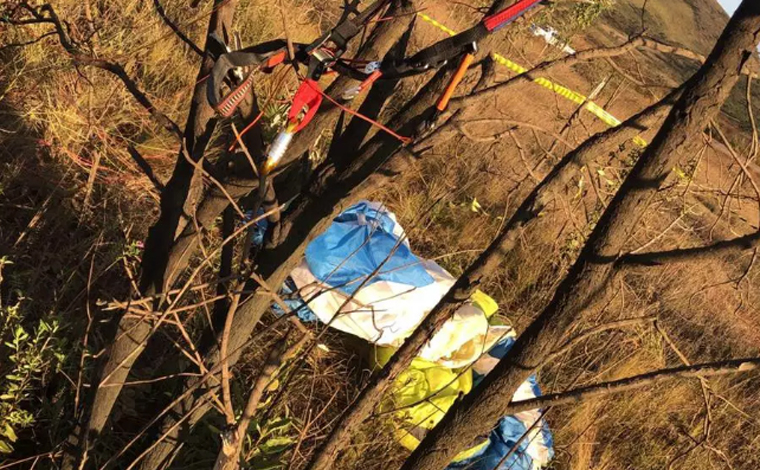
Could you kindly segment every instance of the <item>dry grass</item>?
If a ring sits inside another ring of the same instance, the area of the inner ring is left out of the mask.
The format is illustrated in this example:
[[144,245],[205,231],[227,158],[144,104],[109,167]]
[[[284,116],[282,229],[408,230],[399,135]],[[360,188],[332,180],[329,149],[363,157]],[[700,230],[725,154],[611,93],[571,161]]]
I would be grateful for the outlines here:
[[[33,407],[49,396],[55,404],[40,413],[37,426],[20,435],[19,455],[31,455],[38,444],[47,450],[59,443],[71,421],[80,350],[90,311],[97,326],[88,340],[94,353],[111,314],[97,309],[96,300],[125,299],[129,294],[128,274],[136,274],[138,250],[134,242],[143,238],[158,209],[155,192],[126,150],[131,143],[150,163],[162,182],[170,173],[178,146],[175,138],[159,128],[114,78],[101,70],[74,69],[52,36],[30,46],[1,51],[0,174],[0,248],[17,263],[4,272],[3,299],[23,296],[28,322],[49,315],[65,320],[73,352],[62,372],[28,406]],[[557,441],[556,469],[663,469],[672,462],[675,469],[760,468],[760,401],[756,376],[710,382],[715,394],[710,402],[711,440],[676,460],[703,433],[705,408],[698,382],[680,383],[552,411],[548,416]],[[553,139],[524,126],[513,131],[525,149],[522,158],[511,139],[477,143],[460,136],[426,154],[398,183],[375,197],[386,202],[408,230],[414,249],[458,275],[477,256],[534,183],[528,168],[542,176],[548,169],[543,151]],[[698,265],[635,269],[616,279],[604,310],[588,312],[578,330],[600,322],[653,314],[692,362],[756,354],[760,351],[757,266],[737,285],[750,255]],[[631,162],[630,147],[604,157],[592,169],[596,190],[590,186],[589,173],[577,178],[546,212],[536,230],[525,235],[499,275],[484,288],[501,304],[501,314],[521,330],[542,309]],[[98,5],[96,55],[121,63],[156,105],[176,122],[184,123],[198,59],[162,22],[150,1],[118,0]],[[327,334],[330,353],[319,353],[297,364],[288,391],[273,408],[272,415],[293,422],[282,435],[292,440],[286,453],[274,456],[300,467],[337,414],[351,401],[368,372],[355,346],[338,334]],[[728,190],[730,161],[711,150],[691,183],[679,179],[654,205],[631,244],[632,250],[656,238],[647,250],[692,246],[710,241],[710,226],[720,212],[722,198],[714,190]],[[555,391],[677,364],[679,359],[653,330],[608,332],[578,347],[540,373],[544,388]],[[530,123],[558,132],[575,107],[527,84],[478,116]],[[379,419],[369,424],[342,464],[349,468],[385,468],[405,455],[389,436],[389,422]],[[140,413],[163,401],[173,381],[127,388],[118,408],[112,452],[148,419]],[[294,41],[308,41],[338,18],[338,2],[305,1],[285,1]],[[242,1],[238,17],[244,43],[252,44],[281,35],[280,12],[276,2]],[[214,459],[220,418],[211,416],[198,427],[176,465],[201,468]],[[598,100],[622,118],[652,101],[649,95],[616,75]],[[685,4],[670,10],[662,1],[653,3],[653,14],[666,19],[655,23],[662,36],[704,52],[707,38],[694,38],[691,29],[671,29],[673,12],[683,11],[684,18],[705,16]],[[193,11],[184,0],[164,0],[163,7],[190,38],[202,43],[210,2]],[[753,202],[746,200],[734,203],[712,234],[718,240],[758,226]],[[603,64],[559,71],[551,78],[585,92],[612,72]],[[539,42],[520,35],[519,48],[505,39],[501,50],[525,63],[536,63],[554,53]],[[240,401],[266,350],[253,351],[235,372],[235,398]],[[463,27],[474,13],[463,5],[448,9],[436,3],[433,14],[453,27]],[[54,4],[60,16],[86,32],[82,2],[62,0]],[[585,114],[567,137],[576,143],[604,126]],[[31,26],[0,31],[3,42],[37,38],[45,28]],[[206,313],[200,309],[182,315],[196,340],[206,325]],[[412,49],[439,37],[421,23]],[[213,289],[199,290],[185,300],[189,304],[213,296]],[[471,129],[478,136],[504,130],[486,126]],[[96,154],[100,158],[92,189],[88,186]],[[165,343],[151,345],[152,358],[166,351]],[[214,280],[210,269],[196,280],[198,285]],[[260,84],[261,95],[274,94],[270,81]],[[136,368],[135,380],[152,364],[148,360]],[[205,243],[218,244],[218,233],[211,232]],[[273,342],[282,329],[262,333]],[[222,142],[215,142],[210,157],[217,155]],[[619,10],[630,22],[632,14],[621,5]],[[741,195],[751,197],[748,184]]]

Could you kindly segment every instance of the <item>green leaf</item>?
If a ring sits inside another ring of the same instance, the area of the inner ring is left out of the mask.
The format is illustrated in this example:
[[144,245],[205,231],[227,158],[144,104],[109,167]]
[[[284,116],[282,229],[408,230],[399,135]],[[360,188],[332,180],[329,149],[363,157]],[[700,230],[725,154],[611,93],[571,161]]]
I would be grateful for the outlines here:
[[267,433],[271,433],[279,431],[285,431],[290,428],[293,422],[291,418],[277,418],[270,422],[266,424]]
[[268,440],[260,446],[261,451],[266,454],[279,453],[283,451],[288,447],[296,442],[293,438],[287,437],[275,437]]
[[13,452],[13,448],[7,443],[2,440],[0,440],[0,453],[5,453],[7,454]]
[[14,335],[19,341],[23,341],[27,339],[28,339],[29,336],[25,331],[22,326],[18,325],[14,333]]
[[7,393],[5,394],[0,395],[0,400],[10,400],[14,399],[15,396]]
[[5,425],[5,429],[4,434],[11,442],[16,442],[17,440],[17,436],[14,431],[10,424],[6,423]]

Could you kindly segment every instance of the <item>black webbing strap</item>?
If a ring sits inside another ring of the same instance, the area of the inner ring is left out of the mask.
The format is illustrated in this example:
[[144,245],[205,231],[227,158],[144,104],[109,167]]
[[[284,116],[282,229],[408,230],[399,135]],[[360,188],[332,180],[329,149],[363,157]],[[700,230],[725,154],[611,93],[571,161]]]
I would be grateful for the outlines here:
[[434,67],[454,58],[459,56],[468,46],[479,41],[487,36],[489,32],[482,22],[461,33],[438,42],[420,51],[407,60],[414,67],[419,67],[427,65]]
[[[222,101],[221,92],[221,87],[230,70],[240,67],[244,67],[257,66],[267,61],[270,57],[287,48],[287,43],[283,40],[276,40],[247,48],[223,54],[217,59],[211,72],[207,89],[207,94],[208,100],[212,107],[217,108]],[[298,45],[299,50],[303,48],[303,45]]]
[[463,32],[439,42],[420,51],[408,59],[382,62],[381,69],[384,79],[402,78],[422,73],[432,68],[439,68],[444,62],[456,58],[469,49],[472,44],[478,42],[490,33],[482,22]]

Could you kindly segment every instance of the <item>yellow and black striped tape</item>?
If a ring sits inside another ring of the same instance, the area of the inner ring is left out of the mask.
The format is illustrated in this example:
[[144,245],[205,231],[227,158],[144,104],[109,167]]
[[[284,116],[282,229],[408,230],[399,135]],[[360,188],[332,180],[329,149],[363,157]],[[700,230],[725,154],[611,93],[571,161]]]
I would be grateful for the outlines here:
[[[543,77],[540,77],[533,80],[539,85],[550,90],[559,95],[579,105],[584,105],[585,109],[611,127],[615,127],[620,125],[621,121],[601,107],[592,101],[587,100],[587,97],[581,94],[555,83]],[[516,63],[497,53],[493,53],[493,57],[496,62],[508,68],[516,74],[521,74],[527,72],[527,69]],[[425,21],[452,36],[457,33],[424,13],[418,11],[417,15]],[[642,147],[647,147],[647,142],[638,135],[632,140],[638,145]]]

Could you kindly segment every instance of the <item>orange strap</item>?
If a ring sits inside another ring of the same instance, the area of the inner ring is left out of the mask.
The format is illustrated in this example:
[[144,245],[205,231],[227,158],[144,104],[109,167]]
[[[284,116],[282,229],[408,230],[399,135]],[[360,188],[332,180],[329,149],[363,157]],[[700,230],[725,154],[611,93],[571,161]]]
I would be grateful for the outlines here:
[[472,63],[475,57],[473,54],[469,53],[463,57],[458,69],[451,79],[445,90],[436,103],[436,110],[443,112],[446,108],[456,89],[463,79],[467,70]]
[[372,86],[382,75],[382,72],[379,70],[375,70],[371,75],[360,84],[359,89],[362,91],[367,88]]
[[[412,142],[413,139],[409,137],[401,136],[382,124],[366,116],[343,105],[328,95],[318,87],[315,87],[315,90],[334,105],[344,111],[377,127],[406,145]],[[303,82],[308,84],[308,81]]]

